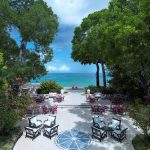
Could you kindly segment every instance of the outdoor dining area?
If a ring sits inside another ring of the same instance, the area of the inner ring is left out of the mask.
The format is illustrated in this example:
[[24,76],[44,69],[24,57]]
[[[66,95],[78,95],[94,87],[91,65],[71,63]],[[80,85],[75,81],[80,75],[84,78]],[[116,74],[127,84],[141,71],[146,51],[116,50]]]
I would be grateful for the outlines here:
[[111,118],[113,119],[109,122],[111,123],[106,124],[105,121],[106,120],[102,117],[97,116],[92,118],[93,120],[93,126],[91,127],[92,129],[92,138],[95,138],[99,140],[100,141],[106,137],[109,136],[112,138],[113,138],[119,141],[120,142],[122,142],[126,137],[126,132],[128,128],[122,128],[121,124],[121,120],[115,118]]
[[[33,99],[32,105],[31,103],[27,108],[27,114],[30,115],[39,114],[43,114],[52,113],[53,114],[57,112],[57,104],[54,103],[62,103],[60,102],[64,101],[64,96],[62,92],[61,94],[55,93],[50,93],[48,94],[35,94],[31,96]],[[53,104],[50,104],[50,101],[53,100]]]
[[42,121],[37,119],[36,116],[29,117],[28,120],[29,126],[25,127],[26,135],[24,136],[31,138],[32,138],[32,140],[34,139],[41,134],[42,130],[43,131],[43,135],[49,137],[51,139],[53,136],[58,135],[58,126],[60,125],[56,125],[56,116],[49,115],[47,119],[47,121],[46,119],[43,123]]
[[[97,116],[93,116],[95,117],[92,117],[92,122],[91,133],[88,134],[94,139],[96,139],[101,142],[104,138],[109,137],[121,142],[125,139],[126,139],[127,129],[129,128],[122,127],[122,123],[120,119],[114,118],[111,119],[109,123],[106,123],[104,117]],[[32,139],[33,140],[37,137],[43,132],[43,136],[45,136],[51,139],[53,136],[58,135],[59,135],[58,130],[59,125],[56,124],[56,116],[52,115],[48,115],[48,118],[42,122],[42,121],[37,119],[36,116],[29,117],[28,120],[28,125],[29,126],[25,127],[25,137],[28,137]],[[66,139],[63,139],[64,143],[65,142],[64,140]]]
[[[35,102],[27,108],[28,112],[24,121],[23,128],[24,130],[23,135],[18,142],[14,150],[22,148],[20,145],[28,145],[29,149],[33,147],[39,148],[41,144],[44,145],[44,149],[48,149],[48,147],[52,147],[52,149],[56,150],[60,148],[65,150],[73,148],[79,150],[86,147],[90,150],[94,149],[99,148],[109,149],[108,143],[115,149],[116,144],[119,147],[132,148],[131,138],[138,132],[132,127],[132,121],[129,117],[124,103],[112,103],[112,100],[108,99],[102,97],[109,97],[102,94],[97,93],[91,95],[96,97],[95,101],[91,103],[90,101],[86,99],[87,93],[83,94],[83,90],[80,92],[70,92],[65,95],[65,99],[61,102],[55,102],[54,98],[56,97],[55,93],[51,93],[44,96],[44,102]],[[86,108],[81,107],[83,104],[87,106]],[[38,141],[38,146],[36,145]],[[76,138],[78,139],[76,142]],[[65,143],[64,145],[63,140]]]

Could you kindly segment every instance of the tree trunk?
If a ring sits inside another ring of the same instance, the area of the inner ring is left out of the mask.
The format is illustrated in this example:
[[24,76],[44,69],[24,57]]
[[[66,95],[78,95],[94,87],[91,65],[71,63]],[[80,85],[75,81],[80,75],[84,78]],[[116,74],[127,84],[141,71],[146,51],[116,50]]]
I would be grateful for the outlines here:
[[139,71],[139,83],[142,90],[142,99],[144,96],[148,96],[149,90],[148,81],[143,74],[142,71]]
[[101,86],[99,84],[99,65],[100,64],[96,63],[96,70],[97,68],[96,73],[96,83],[97,87]]
[[106,76],[105,69],[103,61],[101,64],[102,68],[103,80],[103,85],[106,89]]
[[20,49],[19,53],[19,57],[22,63],[23,62],[24,62],[26,58],[26,46],[27,42],[23,39],[22,39],[20,48],[19,51]]

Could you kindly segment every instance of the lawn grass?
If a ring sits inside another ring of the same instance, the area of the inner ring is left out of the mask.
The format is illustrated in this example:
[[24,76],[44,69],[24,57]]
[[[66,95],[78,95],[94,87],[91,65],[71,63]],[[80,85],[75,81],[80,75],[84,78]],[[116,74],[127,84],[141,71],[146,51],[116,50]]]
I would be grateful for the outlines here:
[[11,133],[9,136],[0,136],[0,150],[13,150],[13,148],[18,139],[22,134],[22,133],[21,129],[15,128]]

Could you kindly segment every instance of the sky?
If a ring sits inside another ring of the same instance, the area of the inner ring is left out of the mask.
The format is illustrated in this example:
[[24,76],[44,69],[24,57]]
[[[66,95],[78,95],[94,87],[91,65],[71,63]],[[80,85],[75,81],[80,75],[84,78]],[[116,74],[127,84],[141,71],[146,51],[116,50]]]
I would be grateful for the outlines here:
[[[53,73],[95,73],[96,71],[96,66],[94,65],[82,65],[78,62],[74,62],[71,58],[71,54],[72,48],[71,40],[73,39],[73,34],[75,27],[79,26],[81,23],[83,18],[87,17],[88,15],[89,14],[102,9],[107,8],[110,0],[44,0],[47,4],[47,5],[51,7],[53,11],[58,17],[59,25],[57,35],[56,33],[53,43],[49,46],[53,48],[53,58],[51,62],[49,62],[45,65],[47,69],[48,72]],[[17,37],[15,34],[15,38],[18,39],[17,41],[19,41],[19,36]],[[28,45],[28,49],[30,45],[31,44]]]

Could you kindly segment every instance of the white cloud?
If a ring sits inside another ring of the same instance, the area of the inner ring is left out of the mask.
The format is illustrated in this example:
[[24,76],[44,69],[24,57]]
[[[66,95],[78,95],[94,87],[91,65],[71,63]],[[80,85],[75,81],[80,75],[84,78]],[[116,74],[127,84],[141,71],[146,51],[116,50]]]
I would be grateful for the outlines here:
[[56,71],[58,69],[56,67],[52,66],[48,66],[47,69],[47,71]]
[[86,17],[88,14],[107,7],[108,3],[110,0],[77,0],[45,0],[49,6],[51,6],[54,12],[59,18],[60,23],[64,24],[73,25],[79,25],[84,17]]
[[66,65],[63,65],[59,67],[51,66],[53,65],[49,65],[45,68],[47,68],[47,71],[52,72],[66,72],[70,71],[70,67]]
[[59,71],[64,71],[65,72],[70,71],[70,67],[66,66],[67,65],[62,65],[59,69]]

